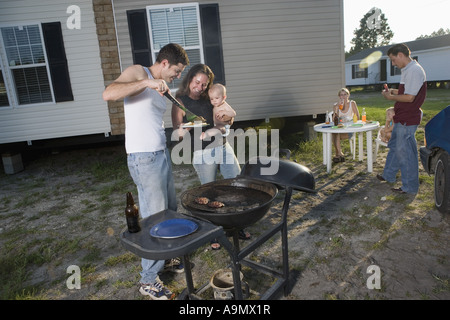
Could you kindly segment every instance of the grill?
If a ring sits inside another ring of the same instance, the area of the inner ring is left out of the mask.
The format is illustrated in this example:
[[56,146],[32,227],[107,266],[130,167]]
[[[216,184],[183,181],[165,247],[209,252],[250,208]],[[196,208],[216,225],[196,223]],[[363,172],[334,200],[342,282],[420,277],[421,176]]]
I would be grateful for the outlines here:
[[[293,161],[267,157],[258,157],[246,163],[242,169],[240,176],[234,179],[219,180],[185,191],[181,197],[181,202],[184,208],[193,216],[200,219],[206,220],[231,232],[233,239],[233,245],[219,240],[229,252],[234,263],[232,268],[235,293],[235,299],[243,299],[239,271],[241,263],[254,269],[275,277],[279,280],[260,298],[269,299],[282,288],[288,295],[289,262],[288,258],[287,215],[293,190],[311,193],[315,192],[315,181],[312,173],[308,168]],[[241,250],[239,246],[238,231],[259,221],[269,210],[279,190],[285,190],[285,197],[280,222]],[[252,261],[244,258],[279,232],[281,233],[282,247],[282,271]],[[205,197],[212,201],[220,201],[224,203],[224,207],[216,209],[203,205],[199,205],[194,200],[199,197]],[[271,172],[273,168],[277,168],[275,174],[264,175],[263,172]]]
[[[273,184],[243,177],[239,177],[234,179],[228,179],[215,181],[186,191],[181,195],[181,202],[184,208],[190,212],[195,217],[207,220],[214,224],[222,226],[225,230],[241,229],[254,224],[264,216],[269,209],[278,192],[277,187]],[[217,201],[221,202],[225,205],[220,208],[211,208],[207,204],[203,205],[196,203],[195,199],[200,197],[205,197],[212,201]]]

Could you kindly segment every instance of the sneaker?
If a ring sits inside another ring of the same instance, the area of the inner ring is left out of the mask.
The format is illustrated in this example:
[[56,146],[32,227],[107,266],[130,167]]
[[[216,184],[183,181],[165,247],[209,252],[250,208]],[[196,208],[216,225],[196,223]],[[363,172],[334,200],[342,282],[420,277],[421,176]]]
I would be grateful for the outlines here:
[[140,287],[139,291],[142,295],[147,296],[148,296],[153,300],[170,300],[174,298],[174,293],[173,293],[161,283],[156,281],[152,284],[141,284]]
[[391,190],[397,193],[401,194],[405,194],[407,193],[400,188],[392,188]]
[[166,259],[163,271],[165,272],[169,271],[175,273],[183,273],[184,271],[184,267],[180,259],[178,258],[175,258],[167,260]]

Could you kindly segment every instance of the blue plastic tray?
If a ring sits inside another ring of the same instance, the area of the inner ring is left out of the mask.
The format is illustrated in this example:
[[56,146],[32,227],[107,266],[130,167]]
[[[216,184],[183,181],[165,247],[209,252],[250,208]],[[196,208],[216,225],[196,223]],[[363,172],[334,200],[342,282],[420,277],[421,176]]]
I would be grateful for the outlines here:
[[196,231],[198,227],[196,223],[190,220],[186,219],[170,219],[157,224],[150,229],[150,235],[154,237],[159,238],[171,239],[185,236],[190,234]]

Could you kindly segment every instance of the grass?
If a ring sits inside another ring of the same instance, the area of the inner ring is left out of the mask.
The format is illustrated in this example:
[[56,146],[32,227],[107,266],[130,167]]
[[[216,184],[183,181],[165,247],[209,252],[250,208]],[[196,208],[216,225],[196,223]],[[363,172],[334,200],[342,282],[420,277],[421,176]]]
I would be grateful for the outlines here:
[[[360,113],[364,107],[367,113],[367,118],[370,120],[375,120],[380,122],[380,124],[384,124],[385,120],[385,110],[393,105],[394,102],[383,99],[380,92],[371,92],[363,91],[359,88],[352,89],[350,99],[355,100],[358,106]],[[450,90],[442,89],[429,89],[427,93],[427,97],[422,107],[423,113],[424,111],[422,125],[426,124],[430,119],[440,111],[449,105],[450,105],[450,102],[448,98],[450,94]]]
[[[111,149],[90,149],[88,156],[79,157],[77,151],[69,151],[71,161],[58,162],[59,156],[40,155],[32,161],[40,168],[35,175],[22,175],[22,179],[15,175],[2,175],[0,179],[4,187],[14,186],[17,193],[23,195],[22,199],[13,201],[11,196],[0,197],[0,222],[16,219],[14,228],[1,223],[0,241],[2,249],[0,253],[0,299],[39,299],[40,284],[29,285],[34,270],[48,264],[52,268],[61,268],[67,259],[77,259],[82,267],[85,274],[91,273],[100,262],[102,251],[90,238],[81,236],[81,232],[95,233],[99,231],[104,232],[108,229],[104,224],[109,224],[107,215],[121,207],[125,198],[124,190],[136,191],[129,175],[124,154],[109,154]],[[64,178],[72,178],[70,183],[58,183],[54,184],[48,181],[60,180]],[[76,201],[82,194],[87,194],[88,198]],[[44,202],[51,203],[44,209],[39,209]],[[52,224],[58,218],[59,224]],[[68,231],[75,226],[74,232]],[[108,260],[106,267],[112,262]],[[35,227],[36,223],[42,227]],[[68,201],[75,198],[74,202]]]

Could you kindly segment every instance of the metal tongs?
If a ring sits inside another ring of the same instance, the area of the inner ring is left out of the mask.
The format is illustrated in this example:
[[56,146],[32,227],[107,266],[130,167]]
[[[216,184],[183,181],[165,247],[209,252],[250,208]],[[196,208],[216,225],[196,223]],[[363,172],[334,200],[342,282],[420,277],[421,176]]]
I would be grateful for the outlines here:
[[187,121],[190,122],[200,121],[204,123],[206,123],[206,121],[203,117],[199,116],[198,116],[190,111],[186,108],[173,97],[169,91],[166,91],[164,94],[170,101],[185,112],[186,114]]

